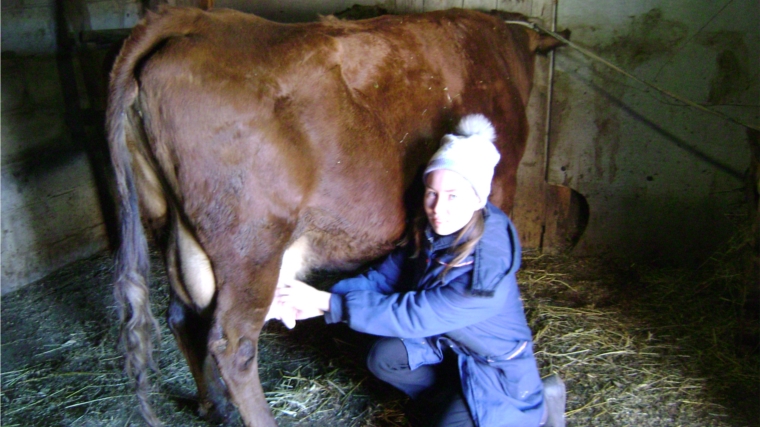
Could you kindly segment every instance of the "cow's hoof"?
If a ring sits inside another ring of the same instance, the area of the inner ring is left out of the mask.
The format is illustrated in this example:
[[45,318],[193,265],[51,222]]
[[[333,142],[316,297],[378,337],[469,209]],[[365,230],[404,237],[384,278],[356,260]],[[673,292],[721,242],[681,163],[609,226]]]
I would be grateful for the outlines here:
[[217,405],[209,401],[201,402],[199,409],[199,415],[210,424],[220,426],[225,426],[241,425],[240,417],[233,405],[229,403]]
[[226,426],[229,425],[240,425],[232,423],[240,418],[237,410],[229,397],[229,392],[222,378],[217,365],[212,358],[207,358],[204,364],[204,377],[206,380],[205,394],[201,400],[199,410],[201,417],[213,424]]
[[565,427],[565,420],[564,416],[566,400],[566,388],[564,383],[557,374],[553,374],[543,380],[545,408],[547,416],[543,427]]

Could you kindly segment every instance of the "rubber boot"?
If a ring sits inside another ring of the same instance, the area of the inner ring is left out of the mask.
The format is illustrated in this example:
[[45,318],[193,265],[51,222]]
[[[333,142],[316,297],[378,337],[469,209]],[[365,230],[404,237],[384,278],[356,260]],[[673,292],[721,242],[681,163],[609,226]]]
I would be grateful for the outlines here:
[[544,388],[544,398],[546,415],[546,421],[541,425],[544,427],[565,427],[565,420],[564,416],[566,400],[566,390],[565,385],[557,374],[552,374],[542,380]]

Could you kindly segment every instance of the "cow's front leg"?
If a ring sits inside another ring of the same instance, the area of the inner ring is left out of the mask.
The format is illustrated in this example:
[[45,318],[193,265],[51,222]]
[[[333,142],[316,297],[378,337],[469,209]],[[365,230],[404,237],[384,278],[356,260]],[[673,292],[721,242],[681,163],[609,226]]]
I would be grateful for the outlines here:
[[224,268],[225,276],[220,282],[217,298],[217,305],[208,344],[210,353],[214,358],[233,402],[237,407],[247,427],[268,427],[276,424],[265,399],[258,372],[258,340],[268,309],[273,297],[278,275],[281,255],[259,264],[254,268]]

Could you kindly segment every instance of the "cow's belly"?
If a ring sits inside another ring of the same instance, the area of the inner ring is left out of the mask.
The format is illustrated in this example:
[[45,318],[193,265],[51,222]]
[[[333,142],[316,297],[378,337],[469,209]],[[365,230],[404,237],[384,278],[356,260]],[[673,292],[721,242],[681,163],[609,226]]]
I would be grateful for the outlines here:
[[[404,226],[403,210],[399,212],[393,212],[389,211],[384,227],[371,227],[355,228],[338,226],[346,224],[339,221],[314,221],[313,217],[289,246],[284,253],[280,273],[280,281],[292,279],[304,278],[311,272],[322,270],[337,271],[348,271],[357,268],[367,262],[389,253],[401,236]],[[318,228],[314,227],[315,223],[323,226]]]
[[312,268],[309,263],[309,255],[313,252],[309,246],[307,236],[301,236],[288,247],[284,252],[278,282],[286,282],[290,280],[304,277]]

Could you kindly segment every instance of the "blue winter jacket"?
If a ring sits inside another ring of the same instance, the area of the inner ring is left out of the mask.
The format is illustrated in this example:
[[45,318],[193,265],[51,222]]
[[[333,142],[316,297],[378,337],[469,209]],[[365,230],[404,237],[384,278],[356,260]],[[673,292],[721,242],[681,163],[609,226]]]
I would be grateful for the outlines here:
[[404,247],[395,251],[376,267],[359,276],[343,280],[333,286],[329,312],[324,315],[328,323],[345,322],[354,330],[380,336],[401,338],[406,346],[410,368],[442,362],[444,348],[450,347],[457,354],[462,388],[475,424],[479,427],[506,426],[525,427],[538,426],[544,411],[542,385],[533,354],[531,332],[527,324],[516,280],[521,255],[517,232],[509,219],[501,210],[489,203],[485,209],[485,231],[473,253],[457,267],[453,267],[441,281],[439,275],[453,256],[447,252],[456,236],[438,236],[428,230],[428,240],[416,258],[411,258],[412,248]]

